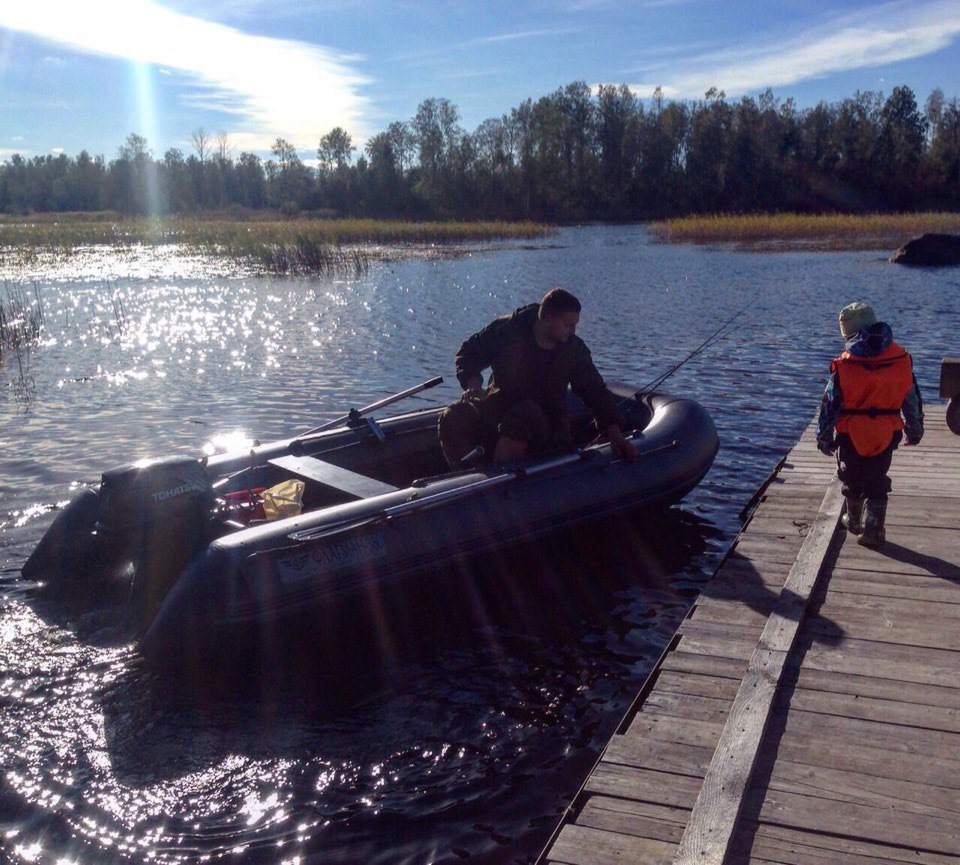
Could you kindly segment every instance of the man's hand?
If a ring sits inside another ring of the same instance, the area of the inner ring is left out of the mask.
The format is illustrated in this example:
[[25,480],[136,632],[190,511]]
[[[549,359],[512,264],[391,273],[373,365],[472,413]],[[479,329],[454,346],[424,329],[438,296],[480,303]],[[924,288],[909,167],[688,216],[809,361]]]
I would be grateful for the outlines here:
[[637,450],[635,444],[625,438],[619,426],[615,424],[607,428],[607,435],[615,452],[624,460],[630,462],[636,459],[637,455]]
[[460,400],[465,400],[475,398],[480,398],[483,394],[483,381],[482,376],[477,375],[468,379]]

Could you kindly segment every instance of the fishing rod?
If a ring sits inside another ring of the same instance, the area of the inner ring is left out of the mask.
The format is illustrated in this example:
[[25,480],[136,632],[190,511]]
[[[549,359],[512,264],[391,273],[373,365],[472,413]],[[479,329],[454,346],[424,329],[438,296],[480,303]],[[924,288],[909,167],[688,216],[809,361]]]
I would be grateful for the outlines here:
[[680,361],[630,396],[623,399],[617,403],[617,407],[631,400],[639,399],[653,391],[694,357],[711,347],[723,338],[723,332],[728,328],[753,305],[757,298],[753,298],[742,308],[722,324],[699,345],[689,353]]

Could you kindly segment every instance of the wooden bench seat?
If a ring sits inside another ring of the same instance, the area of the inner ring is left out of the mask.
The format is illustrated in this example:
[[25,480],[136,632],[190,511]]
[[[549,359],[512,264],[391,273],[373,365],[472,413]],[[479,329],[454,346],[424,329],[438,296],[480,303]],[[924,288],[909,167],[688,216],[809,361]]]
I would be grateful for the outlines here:
[[362,499],[397,491],[397,487],[310,456],[289,455],[269,460],[270,464],[306,480],[310,480],[335,489],[359,499]]

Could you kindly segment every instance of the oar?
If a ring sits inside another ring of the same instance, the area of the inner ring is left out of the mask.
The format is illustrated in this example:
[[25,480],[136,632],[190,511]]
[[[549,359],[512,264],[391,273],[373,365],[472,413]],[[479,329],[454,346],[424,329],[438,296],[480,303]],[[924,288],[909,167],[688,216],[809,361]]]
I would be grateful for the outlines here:
[[[486,477],[463,486],[420,497],[417,493],[406,501],[382,509],[372,514],[348,519],[336,524],[293,532],[287,537],[296,541],[314,540],[368,523],[387,520],[462,498],[472,494],[594,457],[601,446],[589,446],[580,450],[547,459],[541,462],[509,469],[500,474]],[[667,443],[638,453],[638,459],[680,447],[680,441],[675,439]],[[627,438],[640,440],[639,433]]]
[[[419,510],[431,505],[445,502],[465,496],[477,491],[497,486],[510,481],[518,480],[566,465],[586,460],[595,455],[598,447],[590,447],[534,464],[528,467],[524,466],[474,482],[465,486],[444,491],[384,508],[382,514],[389,519],[414,510]],[[638,453],[638,458],[677,448],[680,444],[679,440],[673,440],[667,444]]]
[[296,437],[295,441],[302,441],[308,437],[343,425],[356,420],[369,413],[433,387],[440,384],[444,381],[440,375],[416,386],[412,387],[370,404],[360,409],[351,409],[347,414],[305,432]]

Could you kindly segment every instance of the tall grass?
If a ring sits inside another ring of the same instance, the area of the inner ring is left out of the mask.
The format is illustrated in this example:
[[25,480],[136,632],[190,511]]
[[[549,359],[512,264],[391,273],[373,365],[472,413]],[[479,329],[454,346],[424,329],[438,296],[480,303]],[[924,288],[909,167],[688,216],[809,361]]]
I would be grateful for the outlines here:
[[772,214],[691,216],[653,222],[648,227],[660,241],[670,242],[713,243],[730,243],[754,246],[842,249],[889,249],[898,247],[914,236],[927,232],[960,233],[960,213],[914,213],[854,215],[844,214],[809,215],[785,213]]
[[45,249],[68,251],[84,247],[106,245],[123,248],[135,245],[182,244],[202,252],[247,261],[271,272],[290,273],[362,271],[372,258],[386,256],[385,246],[439,247],[471,241],[540,238],[551,231],[547,226],[530,222],[413,222],[366,219],[277,219],[272,213],[269,218],[250,217],[237,219],[194,217],[176,217],[162,220],[142,218],[122,219],[94,219],[73,215],[61,220],[8,217],[0,220],[0,247],[26,254]]
[[245,242],[241,240],[215,245],[212,251],[232,258],[256,263],[269,272],[291,274],[322,273],[352,273],[358,276],[367,270],[371,256],[359,249],[345,249],[339,244],[335,245],[298,234],[292,240],[272,243],[265,243],[255,240]]
[[24,381],[25,373],[23,365],[22,351],[38,340],[44,321],[42,302],[38,286],[34,285],[33,300],[22,286],[5,285],[5,297],[0,295],[0,362],[12,351],[16,357],[20,368],[20,379]]

